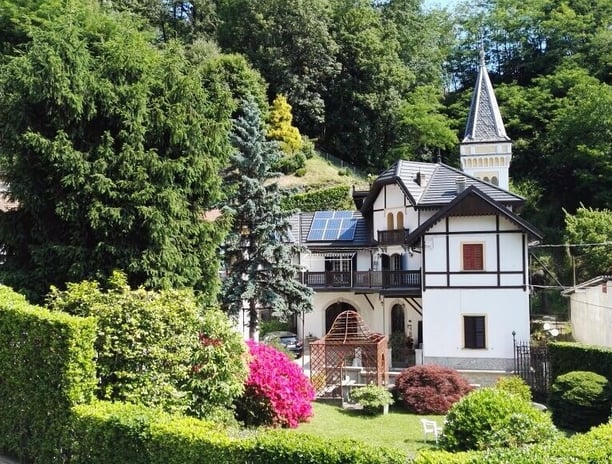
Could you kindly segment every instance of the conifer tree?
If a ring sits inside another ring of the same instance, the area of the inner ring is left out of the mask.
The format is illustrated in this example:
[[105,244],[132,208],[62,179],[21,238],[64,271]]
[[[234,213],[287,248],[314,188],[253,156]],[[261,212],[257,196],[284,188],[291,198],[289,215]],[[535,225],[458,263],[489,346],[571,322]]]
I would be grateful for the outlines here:
[[243,103],[243,114],[235,120],[231,140],[235,150],[232,156],[232,171],[228,178],[233,189],[223,208],[233,217],[233,225],[224,245],[224,257],[227,273],[223,286],[222,300],[224,307],[230,314],[236,315],[245,309],[249,314],[249,338],[256,338],[261,309],[271,310],[273,315],[284,321],[292,315],[312,310],[312,290],[295,279],[299,268],[292,260],[300,248],[290,241],[289,214],[281,208],[282,193],[273,179],[279,175],[269,169],[283,156],[277,142],[266,139],[261,113],[254,101],[250,99]]
[[280,148],[287,154],[291,154],[300,150],[303,146],[303,142],[298,128],[292,125],[292,108],[284,95],[280,94],[273,101],[269,119],[269,127],[267,131],[267,136],[271,139],[276,140],[280,142]]
[[0,68],[0,170],[10,184],[10,199],[18,202],[20,208],[0,214],[0,239],[4,254],[0,267],[0,281],[17,289],[39,302],[52,284],[63,289],[66,282],[102,279],[116,269],[125,270],[130,286],[159,289],[194,287],[207,297],[218,293],[218,264],[216,254],[224,233],[216,223],[202,220],[203,214],[220,200],[220,172],[228,158],[231,102],[219,85],[204,88],[200,71],[185,59],[183,47],[176,42],[159,49],[128,15],[109,13],[97,2],[72,0],[59,10],[53,20],[29,28],[29,40],[17,53],[2,57]]

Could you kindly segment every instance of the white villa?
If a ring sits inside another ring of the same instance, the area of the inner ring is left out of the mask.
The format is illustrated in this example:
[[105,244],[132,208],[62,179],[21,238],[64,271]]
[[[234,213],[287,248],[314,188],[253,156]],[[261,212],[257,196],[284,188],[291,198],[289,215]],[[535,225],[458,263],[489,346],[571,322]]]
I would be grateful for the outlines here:
[[[512,144],[506,133],[484,61],[482,56],[465,134],[460,147],[462,171],[441,163],[398,161],[378,176],[367,192],[354,191],[354,199],[360,211],[323,211],[297,214],[292,219],[292,236],[307,250],[297,258],[305,270],[301,276],[303,282],[315,290],[314,310],[297,323],[300,336],[321,337],[327,333],[337,315],[347,309],[357,311],[369,328],[387,336],[398,353],[393,354],[394,363],[405,366],[417,363],[433,363],[467,371],[512,371],[514,358],[513,335],[519,340],[529,340],[528,242],[541,237],[536,229],[517,215],[524,199],[508,191]],[[398,349],[398,339],[405,349]]]

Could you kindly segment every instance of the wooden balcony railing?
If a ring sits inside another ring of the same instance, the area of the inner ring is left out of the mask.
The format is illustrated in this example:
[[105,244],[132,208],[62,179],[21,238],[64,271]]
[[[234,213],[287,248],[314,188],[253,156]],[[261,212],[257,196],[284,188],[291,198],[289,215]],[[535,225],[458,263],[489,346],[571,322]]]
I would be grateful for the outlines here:
[[407,238],[409,234],[409,229],[397,229],[399,230],[394,230],[378,231],[378,243],[382,245],[402,245],[407,242]]
[[313,288],[372,288],[376,289],[391,288],[420,288],[421,284],[421,274],[419,270],[413,271],[392,271],[370,271],[338,272],[331,271],[321,272],[304,272],[301,276],[301,281],[306,285]]

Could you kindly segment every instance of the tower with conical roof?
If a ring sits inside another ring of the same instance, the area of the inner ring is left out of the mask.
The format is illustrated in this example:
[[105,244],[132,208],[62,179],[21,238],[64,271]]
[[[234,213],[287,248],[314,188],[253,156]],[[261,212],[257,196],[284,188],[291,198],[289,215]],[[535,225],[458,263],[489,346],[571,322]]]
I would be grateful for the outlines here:
[[509,168],[512,155],[512,143],[506,132],[486,66],[484,56],[484,51],[480,50],[480,63],[464,137],[460,145],[460,156],[462,169],[465,173],[508,190],[509,186]]

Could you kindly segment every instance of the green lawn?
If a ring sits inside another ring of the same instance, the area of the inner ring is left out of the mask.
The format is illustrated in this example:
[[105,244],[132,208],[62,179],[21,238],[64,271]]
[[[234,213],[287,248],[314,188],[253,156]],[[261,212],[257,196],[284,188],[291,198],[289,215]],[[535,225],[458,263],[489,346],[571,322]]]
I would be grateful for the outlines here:
[[302,424],[296,429],[296,433],[307,433],[328,438],[350,438],[363,441],[369,444],[397,448],[403,450],[412,456],[421,449],[432,448],[435,444],[430,434],[427,442],[423,443],[423,433],[420,418],[427,418],[435,420],[441,425],[443,421],[442,416],[419,416],[408,413],[399,408],[391,407],[389,414],[371,417],[364,415],[359,410],[344,410],[337,404],[325,402],[313,402],[314,416],[308,423]]

